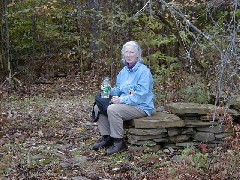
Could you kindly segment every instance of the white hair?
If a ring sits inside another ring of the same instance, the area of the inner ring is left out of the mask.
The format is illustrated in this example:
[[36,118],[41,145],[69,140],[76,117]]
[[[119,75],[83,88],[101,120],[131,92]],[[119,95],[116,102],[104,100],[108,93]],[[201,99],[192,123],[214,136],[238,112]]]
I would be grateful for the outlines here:
[[125,43],[122,48],[121,52],[122,56],[122,60],[123,64],[126,64],[125,55],[125,50],[126,46],[133,46],[135,48],[137,55],[137,62],[143,63],[144,61],[142,57],[142,51],[140,45],[135,41],[129,41]]

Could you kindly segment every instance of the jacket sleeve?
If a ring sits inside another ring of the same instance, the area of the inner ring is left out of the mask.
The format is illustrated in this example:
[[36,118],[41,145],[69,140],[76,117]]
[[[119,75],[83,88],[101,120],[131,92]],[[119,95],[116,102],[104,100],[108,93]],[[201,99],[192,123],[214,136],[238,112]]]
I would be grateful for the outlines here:
[[120,96],[121,93],[120,88],[119,77],[121,72],[117,75],[116,84],[111,90],[111,95],[114,96]]
[[120,94],[120,90],[119,86],[116,86],[112,88],[111,91],[111,95],[114,96],[119,96]]

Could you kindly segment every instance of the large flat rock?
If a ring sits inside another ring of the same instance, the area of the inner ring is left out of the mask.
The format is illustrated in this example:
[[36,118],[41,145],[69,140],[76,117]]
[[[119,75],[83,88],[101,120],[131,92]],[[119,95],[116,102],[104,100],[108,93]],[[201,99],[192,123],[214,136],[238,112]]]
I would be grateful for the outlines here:
[[195,138],[194,139],[200,142],[210,142],[215,140],[215,138],[214,133],[204,132],[198,132],[195,134]]
[[186,128],[187,127],[205,127],[203,126],[208,127],[209,127],[213,125],[217,125],[219,123],[217,122],[210,122],[202,121],[188,120],[184,120]]
[[170,137],[178,135],[189,134],[193,134],[194,132],[193,128],[189,127],[191,128],[169,128],[168,130],[168,134]]
[[138,119],[134,119],[134,127],[137,128],[142,128],[149,129],[154,128],[152,129],[161,128],[178,127],[184,127],[185,125],[184,121],[182,120],[177,116],[176,115],[162,112],[155,112],[152,116],[139,118]]
[[172,113],[180,116],[193,115],[198,115],[200,116],[208,114],[210,112],[214,111],[215,107],[215,106],[211,104],[207,104],[189,103],[169,103],[165,105],[165,110],[166,110]]
[[230,108],[231,108],[235,109],[239,111],[240,109],[240,95],[236,95],[238,96],[233,97],[232,101],[230,103]]
[[128,131],[129,134],[140,135],[154,135],[152,136],[156,135],[165,134],[167,133],[167,129],[165,128],[149,129],[144,129],[130,128]]

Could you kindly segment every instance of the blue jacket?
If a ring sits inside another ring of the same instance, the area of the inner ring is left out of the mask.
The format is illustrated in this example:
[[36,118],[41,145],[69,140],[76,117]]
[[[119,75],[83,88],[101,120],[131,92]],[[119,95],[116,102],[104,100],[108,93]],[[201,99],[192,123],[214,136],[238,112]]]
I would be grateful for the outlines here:
[[120,101],[121,103],[138,107],[140,109],[144,110],[147,114],[149,116],[151,115],[154,109],[154,101],[153,84],[153,80],[152,75],[148,67],[145,65],[141,63],[137,62],[137,64],[131,69],[130,69],[126,66],[121,70],[117,76],[117,80],[116,85],[111,91],[111,95],[116,96],[120,96]]

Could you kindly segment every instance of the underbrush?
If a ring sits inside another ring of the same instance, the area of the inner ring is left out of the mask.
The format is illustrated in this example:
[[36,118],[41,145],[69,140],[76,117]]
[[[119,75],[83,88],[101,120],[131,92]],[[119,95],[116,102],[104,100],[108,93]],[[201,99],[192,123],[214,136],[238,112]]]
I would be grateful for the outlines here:
[[213,98],[215,93],[215,87],[208,84],[205,79],[198,74],[190,74],[182,72],[177,73],[177,71],[173,77],[169,77],[164,81],[158,78],[155,78],[155,90],[156,100],[155,102],[156,106],[161,106],[167,104],[165,103],[174,102],[191,102],[205,104],[211,103],[215,103]]

